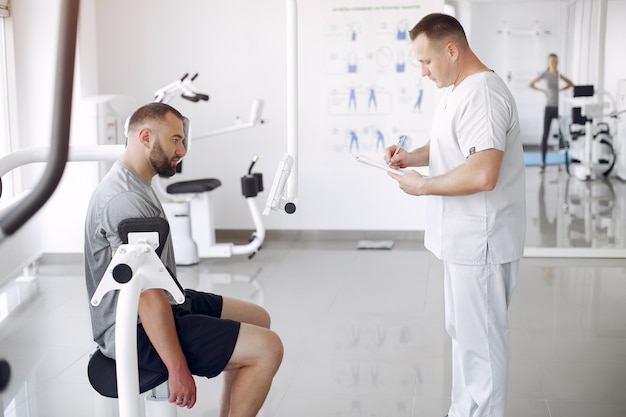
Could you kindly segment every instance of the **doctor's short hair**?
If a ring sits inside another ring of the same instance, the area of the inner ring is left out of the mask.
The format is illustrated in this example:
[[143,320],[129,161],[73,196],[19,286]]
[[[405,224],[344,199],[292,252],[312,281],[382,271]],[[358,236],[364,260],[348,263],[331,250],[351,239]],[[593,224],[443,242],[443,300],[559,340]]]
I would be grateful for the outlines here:
[[470,47],[469,46],[465,32],[462,26],[458,20],[452,16],[441,13],[433,13],[423,17],[409,32],[411,41],[413,41],[421,34],[425,35],[430,41],[438,43],[451,41],[464,50]]
[[151,102],[137,109],[130,117],[127,122],[127,126],[125,128],[126,137],[131,132],[148,121],[163,121],[168,113],[172,113],[177,118],[184,122],[186,118],[177,110],[168,104],[157,102]]

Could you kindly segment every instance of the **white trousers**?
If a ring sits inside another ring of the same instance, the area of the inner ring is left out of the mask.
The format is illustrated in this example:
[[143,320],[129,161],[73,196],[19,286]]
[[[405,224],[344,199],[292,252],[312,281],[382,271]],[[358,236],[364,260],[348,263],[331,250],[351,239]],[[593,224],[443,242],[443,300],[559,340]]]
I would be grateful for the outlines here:
[[446,330],[452,341],[452,381],[451,406],[448,413],[449,417],[504,417],[508,380],[509,344],[508,307],[515,283],[519,265],[519,260],[505,265],[484,265],[476,266],[455,264],[444,262],[444,282],[445,322]]

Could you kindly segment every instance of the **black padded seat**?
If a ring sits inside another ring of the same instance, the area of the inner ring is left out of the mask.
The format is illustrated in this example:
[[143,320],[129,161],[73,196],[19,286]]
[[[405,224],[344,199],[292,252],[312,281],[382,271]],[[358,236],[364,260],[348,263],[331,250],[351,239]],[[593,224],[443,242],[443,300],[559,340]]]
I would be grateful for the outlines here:
[[221,186],[221,181],[212,177],[207,179],[200,179],[196,180],[184,181],[168,185],[166,189],[169,194],[180,194],[197,193],[208,192],[213,190]]
[[[118,398],[117,385],[116,363],[115,360],[108,358],[98,349],[92,355],[88,364],[88,378],[92,386],[97,392],[106,397],[113,398]],[[144,370],[139,368],[139,385],[140,393],[143,393],[156,387],[169,379],[167,373],[160,373]]]

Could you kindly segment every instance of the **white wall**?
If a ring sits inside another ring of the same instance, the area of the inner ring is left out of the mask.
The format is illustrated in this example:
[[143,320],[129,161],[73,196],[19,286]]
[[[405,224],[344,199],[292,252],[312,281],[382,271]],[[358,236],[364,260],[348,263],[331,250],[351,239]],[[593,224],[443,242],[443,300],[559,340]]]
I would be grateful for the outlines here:
[[605,89],[612,94],[617,93],[618,80],[622,79],[626,79],[626,54],[624,51],[624,42],[626,39],[626,0],[608,0],[607,20],[606,47],[605,60],[606,60],[604,81]]
[[[143,3],[120,0],[97,0],[99,94],[128,94],[148,102],[155,90],[187,72],[200,72],[196,85],[211,96],[209,103],[192,104],[179,100],[171,103],[191,118],[195,133],[206,132],[232,123],[236,115],[247,117],[251,101],[257,97],[265,100],[264,119],[268,122],[261,128],[194,143],[184,165],[183,179],[216,176],[224,185],[213,193],[217,228],[247,229],[253,226],[241,194],[239,182],[254,155],[261,157],[256,167],[265,176],[265,187],[269,190],[279,159],[287,149],[286,128],[286,6],[283,0],[262,1],[236,0],[221,2],[187,1],[172,9],[170,1],[150,1],[151,7],[144,7]],[[424,227],[423,200],[406,197],[383,172],[358,165],[348,157],[341,165],[329,160],[325,147],[327,130],[322,124],[322,54],[325,2],[300,0],[299,4],[299,92],[300,118],[298,208],[293,216],[278,211],[263,219],[268,229],[363,230],[420,230]],[[408,19],[417,21],[416,13],[425,13],[420,10],[407,12]],[[395,5],[403,2],[385,0],[378,3]],[[259,205],[264,204],[267,193],[261,193]]]
[[[528,82],[547,68],[547,54],[556,52],[561,58],[559,68],[562,73],[569,77],[571,72],[565,64],[564,52],[561,47],[561,28],[562,24],[561,1],[545,1],[478,2],[471,6],[471,29],[468,35],[473,48],[482,61],[505,79],[517,101],[523,144],[540,144],[543,127],[543,109],[545,105],[545,95],[528,88]],[[535,34],[534,28],[540,28],[540,34]]]
[[[244,174],[253,155],[261,156],[256,168],[265,175],[265,187],[269,189],[278,161],[286,149],[285,22],[285,3],[281,0],[235,0],[224,2],[187,1],[174,7],[170,1],[82,0],[81,42],[92,46],[83,55],[82,69],[88,69],[79,89],[85,94],[128,94],[139,103],[150,101],[155,90],[186,72],[200,72],[196,86],[211,95],[210,103],[194,104],[181,101],[171,102],[192,118],[196,133],[209,131],[232,123],[234,116],[246,117],[252,99],[265,99],[265,126],[194,144],[185,164],[183,179],[216,176],[224,185],[214,193],[217,228],[251,229],[252,224],[240,193],[239,179]],[[404,196],[384,174],[347,162],[343,165],[329,162],[323,146],[319,64],[322,54],[321,25],[324,18],[323,1],[300,0],[300,158],[298,211],[292,216],[275,212],[263,220],[269,230],[421,230],[426,220],[423,216],[423,200]],[[13,4],[13,18],[16,29],[16,65],[20,138],[26,146],[48,144],[50,128],[52,81],[58,3],[47,0],[22,0]],[[84,178],[95,185],[94,168],[85,167],[76,172],[69,169],[45,213],[44,226],[36,229],[30,241],[45,252],[77,252],[82,250],[82,220],[91,185],[83,185]],[[489,66],[502,50],[492,42],[493,25],[506,19],[512,24],[517,17],[528,16],[527,21],[534,22],[533,15],[547,20],[546,7],[552,7],[555,1],[525,2],[524,14],[511,2],[506,3],[513,13],[502,7],[473,5],[469,36],[473,46]],[[623,54],[615,53],[624,34],[623,19],[626,0],[610,0],[609,5],[607,43],[612,47],[608,50],[605,81],[608,88],[623,76],[619,71],[626,67]],[[73,131],[72,144],[95,141],[83,128]],[[83,107],[80,120],[90,119]],[[0,255],[6,255],[9,245],[3,245]],[[258,202],[261,207],[267,193],[262,193]],[[480,27],[488,28],[487,37],[479,31]],[[487,14],[492,22],[480,21]],[[37,181],[36,172],[27,182]]]

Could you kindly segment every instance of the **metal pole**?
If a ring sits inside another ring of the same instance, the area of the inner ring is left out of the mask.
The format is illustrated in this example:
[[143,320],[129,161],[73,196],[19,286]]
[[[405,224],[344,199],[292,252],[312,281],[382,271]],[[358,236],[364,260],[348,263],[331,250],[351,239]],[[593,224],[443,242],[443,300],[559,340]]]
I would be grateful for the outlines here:
[[298,186],[297,182],[298,176],[298,40],[297,23],[298,19],[297,10],[297,0],[286,0],[287,12],[287,75],[287,138],[288,142],[287,147],[287,152],[293,159],[293,167],[288,182],[287,197],[290,201],[294,201],[297,197],[298,191]]

